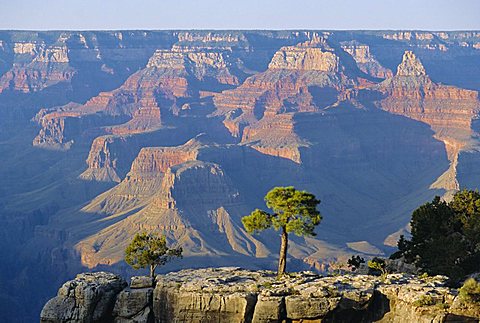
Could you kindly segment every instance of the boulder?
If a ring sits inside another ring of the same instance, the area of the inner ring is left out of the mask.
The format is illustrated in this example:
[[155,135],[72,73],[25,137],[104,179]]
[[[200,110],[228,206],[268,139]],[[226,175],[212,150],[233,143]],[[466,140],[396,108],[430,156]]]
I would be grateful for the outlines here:
[[67,282],[60,288],[56,297],[47,302],[42,311],[40,321],[52,323],[59,322],[76,322],[80,323],[87,322],[103,322],[111,320],[112,312],[117,294],[128,285],[124,279],[111,273],[103,272],[97,272],[95,273],[85,273],[77,275],[75,279]]
[[153,288],[144,288],[142,289],[126,289],[119,293],[113,310],[114,322],[118,323],[123,322],[153,322],[152,300],[153,296]]
[[130,288],[133,289],[137,289],[154,287],[154,279],[150,277],[144,276],[132,276],[131,279]]
[[254,323],[269,323],[280,322],[286,318],[285,303],[284,297],[259,295],[255,306],[254,313],[252,321]]

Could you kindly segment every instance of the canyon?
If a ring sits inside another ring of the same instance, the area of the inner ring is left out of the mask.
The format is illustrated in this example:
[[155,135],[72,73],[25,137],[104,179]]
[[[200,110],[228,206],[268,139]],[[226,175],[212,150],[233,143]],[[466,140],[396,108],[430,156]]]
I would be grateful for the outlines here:
[[[128,277],[136,274],[123,261],[125,247],[137,231],[165,232],[168,241],[184,246],[184,260],[167,265],[162,271],[215,266],[240,266],[257,270],[274,269],[280,241],[275,231],[253,236],[244,231],[240,218],[256,208],[264,208],[263,197],[273,186],[292,186],[312,192],[322,201],[319,208],[324,218],[315,237],[292,237],[288,260],[291,270],[325,271],[333,261],[343,261],[352,254],[384,256],[394,252],[399,235],[408,234],[411,211],[438,194],[447,199],[458,189],[480,187],[480,122],[480,32],[343,31],[0,31],[0,181],[0,243],[4,261],[0,265],[0,314],[26,322],[37,320],[42,306],[64,282],[81,272],[105,270]],[[29,287],[29,296],[21,291]]]

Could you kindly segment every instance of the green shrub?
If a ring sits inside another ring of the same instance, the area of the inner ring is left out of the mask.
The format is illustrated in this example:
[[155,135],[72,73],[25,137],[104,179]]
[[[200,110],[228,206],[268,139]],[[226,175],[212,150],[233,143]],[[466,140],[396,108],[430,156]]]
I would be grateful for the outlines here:
[[413,302],[413,305],[417,307],[427,306],[431,306],[437,304],[431,295],[421,295],[420,298]]
[[262,285],[263,287],[267,289],[271,289],[273,286],[271,282],[264,282]]
[[348,267],[351,268],[352,271],[354,271],[359,268],[362,263],[365,263],[365,259],[359,256],[352,255],[352,256],[347,262]]
[[448,310],[450,307],[450,305],[446,303],[439,303],[435,305],[438,309],[443,310]]
[[385,278],[388,273],[386,267],[386,263],[384,259],[376,257],[375,257],[371,260],[369,260],[367,264],[369,268],[378,273],[383,277],[381,278]]
[[460,300],[464,303],[480,303],[480,282],[476,281],[474,278],[470,278],[465,281],[463,285],[459,290],[459,294]]

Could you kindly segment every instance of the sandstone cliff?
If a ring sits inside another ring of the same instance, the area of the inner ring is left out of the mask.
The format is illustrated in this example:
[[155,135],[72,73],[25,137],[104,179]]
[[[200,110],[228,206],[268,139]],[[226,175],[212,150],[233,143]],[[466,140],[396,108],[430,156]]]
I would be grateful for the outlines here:
[[315,105],[312,101],[312,96],[308,97],[308,86],[340,88],[346,85],[341,82],[349,82],[345,78],[337,55],[326,43],[325,39],[315,34],[312,40],[295,46],[286,46],[277,51],[271,60],[266,71],[255,75],[249,78],[240,86],[233,90],[225,91],[215,97],[214,101],[217,108],[224,113],[240,109],[247,120],[251,118],[260,119],[265,116],[281,113],[289,108],[284,107],[283,100],[292,99],[291,107],[296,111],[315,111]]
[[[256,142],[252,147],[265,154],[291,159],[296,162],[300,162],[298,148],[303,144],[294,133],[291,116],[286,116],[282,114],[300,112],[315,112],[337,101],[337,92],[355,84],[353,79],[348,78],[338,56],[328,44],[326,35],[313,34],[310,40],[296,45],[283,47],[275,53],[270,62],[266,71],[247,78],[244,83],[235,89],[222,92],[214,97],[214,103],[218,110],[215,114],[224,116],[224,124],[234,137],[242,137],[242,143],[249,144]],[[270,133],[267,137],[260,135]]]
[[275,279],[274,273],[266,271],[249,271],[233,267],[223,267],[181,271],[157,276],[156,286],[146,277],[133,277],[130,288],[120,289],[126,284],[122,278],[103,272],[77,275],[76,279],[63,284],[57,295],[45,305],[41,314],[41,322],[164,322],[279,322],[283,321],[306,322],[477,322],[480,317],[480,307],[461,304],[455,289],[445,287],[445,277],[439,276],[424,279],[404,274],[392,274],[382,281],[378,277],[365,275],[350,275],[331,277],[322,277],[309,272],[293,273],[279,280]]

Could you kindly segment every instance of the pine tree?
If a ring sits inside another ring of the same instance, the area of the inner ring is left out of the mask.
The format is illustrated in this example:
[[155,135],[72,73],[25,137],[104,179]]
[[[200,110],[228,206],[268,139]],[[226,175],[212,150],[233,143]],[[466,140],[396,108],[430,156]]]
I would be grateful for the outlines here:
[[150,277],[154,278],[155,273],[155,269],[159,266],[165,265],[166,263],[176,257],[182,257],[182,253],[183,251],[181,247],[175,248],[168,248],[167,246],[166,237],[163,235],[159,236],[152,233],[137,233],[131,242],[127,247],[125,251],[125,261],[135,269],[150,267]]
[[288,234],[292,232],[298,236],[315,236],[314,228],[320,223],[322,217],[317,208],[320,202],[314,195],[305,191],[301,191],[297,190],[293,187],[276,187],[268,192],[264,199],[266,203],[267,207],[271,209],[274,213],[269,213],[262,210],[256,209],[249,215],[242,218],[242,222],[246,230],[250,233],[256,233],[272,227],[276,230],[281,230],[281,244],[277,275],[280,276],[284,274],[286,269],[286,260],[288,245]]

